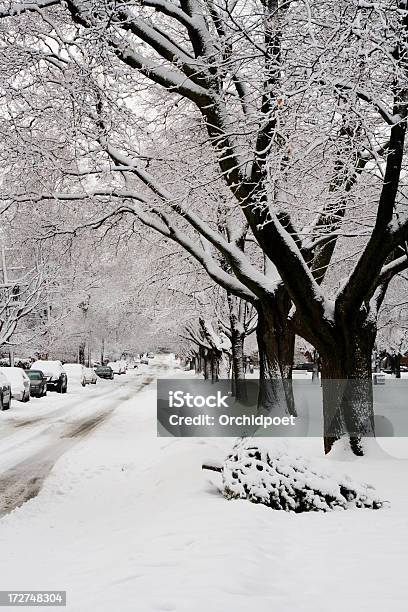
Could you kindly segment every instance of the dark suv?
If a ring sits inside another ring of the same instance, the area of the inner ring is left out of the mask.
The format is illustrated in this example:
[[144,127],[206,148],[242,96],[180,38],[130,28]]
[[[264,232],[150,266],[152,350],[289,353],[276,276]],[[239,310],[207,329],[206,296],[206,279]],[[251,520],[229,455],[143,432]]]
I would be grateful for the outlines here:
[[24,370],[30,380],[30,396],[42,397],[47,395],[47,380],[45,376],[41,370],[35,370],[29,369],[31,370]]
[[302,363],[294,364],[293,369],[295,370],[299,370],[304,371],[313,372],[315,368],[315,364],[309,362],[306,362]]
[[113,380],[114,376],[114,374],[113,369],[109,366],[99,365],[95,367],[95,373],[96,373],[98,377]]
[[60,393],[67,393],[67,375],[60,361],[42,360],[38,360],[31,365],[31,370],[40,370],[46,379],[48,389],[53,389]]

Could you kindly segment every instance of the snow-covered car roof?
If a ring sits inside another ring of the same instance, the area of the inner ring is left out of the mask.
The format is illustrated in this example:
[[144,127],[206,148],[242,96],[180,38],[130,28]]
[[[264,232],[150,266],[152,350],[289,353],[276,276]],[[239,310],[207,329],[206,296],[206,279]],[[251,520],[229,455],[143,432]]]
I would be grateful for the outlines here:
[[6,384],[10,386],[10,382],[6,375],[1,371],[0,372],[0,383],[2,384]]
[[27,374],[26,374],[22,368],[16,368],[12,367],[8,368],[9,367],[2,366],[0,369],[1,372],[6,375],[9,380],[21,380],[24,378],[28,378]]
[[30,365],[32,366],[29,368],[35,370],[33,369],[41,370],[44,374],[53,375],[59,375],[65,371],[60,361],[54,360],[39,360]]
[[12,384],[21,383],[25,379],[29,379],[25,373],[21,368],[15,367],[7,367],[1,366],[0,370]]

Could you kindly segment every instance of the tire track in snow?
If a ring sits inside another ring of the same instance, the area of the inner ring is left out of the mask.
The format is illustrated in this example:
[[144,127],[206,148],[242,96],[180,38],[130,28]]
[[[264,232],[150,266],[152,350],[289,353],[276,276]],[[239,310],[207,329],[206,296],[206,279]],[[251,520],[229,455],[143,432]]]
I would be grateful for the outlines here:
[[[128,401],[147,386],[153,382],[153,376],[147,375],[142,380],[138,386],[125,395],[113,398],[103,411],[91,414],[84,418],[70,423],[62,420],[59,428],[56,422],[44,431],[48,432],[52,428],[57,436],[53,441],[49,442],[39,451],[26,458],[0,475],[0,518],[39,494],[46,478],[59,458],[108,419],[121,404]],[[30,426],[37,419],[21,421],[19,427]],[[38,436],[45,435],[43,430]]]
[[[83,417],[83,405],[86,401],[87,413],[95,405],[95,409],[90,413],[94,415],[101,402],[115,396],[115,402],[125,401],[129,396],[123,397],[122,392],[138,379],[143,379],[135,389],[132,385],[132,393],[135,393],[148,377],[140,373],[136,375],[136,379],[124,381],[112,389],[105,388],[87,398],[76,395],[61,407],[57,406],[40,415],[31,417],[14,417],[7,420],[5,429],[0,434],[1,445],[0,450],[0,456],[9,456],[13,450],[20,450],[42,442],[46,436],[55,437],[55,429],[62,423],[66,423],[67,418]],[[20,433],[26,434],[23,439]],[[4,464],[4,460],[0,460],[0,464]]]

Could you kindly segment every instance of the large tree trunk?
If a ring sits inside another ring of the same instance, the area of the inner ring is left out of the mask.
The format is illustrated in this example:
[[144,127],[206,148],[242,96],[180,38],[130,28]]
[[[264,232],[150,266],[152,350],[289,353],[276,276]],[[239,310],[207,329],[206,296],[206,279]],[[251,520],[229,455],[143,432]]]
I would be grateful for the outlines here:
[[85,341],[81,341],[80,345],[79,343],[78,356],[78,362],[83,365],[85,365],[85,353],[86,343]]
[[234,397],[239,400],[247,400],[247,392],[245,378],[244,349],[244,344],[245,334],[238,329],[233,329],[231,326],[231,341],[232,363],[232,393]]
[[260,301],[257,308],[258,315],[257,336],[260,364],[261,403],[265,405],[272,405],[277,402],[291,415],[297,416],[293,394],[292,379],[292,371],[294,354],[295,334],[289,325],[288,316],[290,305],[290,300],[284,289],[279,291],[276,300]]
[[203,374],[204,376],[205,364],[205,351],[203,347],[199,346],[197,355],[196,360],[196,374]]
[[214,358],[217,365],[217,376],[215,380],[217,382],[219,378],[222,379],[228,379],[230,376],[230,355],[225,352],[214,351]]
[[245,380],[244,346],[245,336],[245,328],[240,320],[237,305],[237,299],[229,293],[227,295],[229,311],[229,318],[231,338],[231,350],[232,372],[232,390],[233,396],[240,400],[247,400],[247,394]]
[[372,356],[375,334],[369,325],[355,326],[338,330],[336,342],[331,348],[321,351],[324,431],[324,446],[326,454],[330,451],[334,442],[344,435],[348,435],[352,451],[357,455],[364,455],[363,438],[375,436],[374,421],[372,379]]
[[244,344],[245,334],[238,329],[231,329],[231,340],[232,364],[232,376],[234,380],[245,380],[244,350]]
[[203,349],[203,358],[202,356],[203,362],[203,371],[204,379],[206,380],[211,379],[211,356],[208,350],[207,349]]

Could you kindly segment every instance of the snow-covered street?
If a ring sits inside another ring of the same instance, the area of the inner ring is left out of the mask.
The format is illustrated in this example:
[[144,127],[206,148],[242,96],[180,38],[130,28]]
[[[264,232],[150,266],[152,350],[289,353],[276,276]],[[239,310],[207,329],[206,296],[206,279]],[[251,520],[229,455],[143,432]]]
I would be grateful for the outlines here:
[[[374,484],[379,494],[390,501],[390,508],[377,511],[353,510],[345,512],[290,514],[242,501],[226,501],[217,490],[217,473],[210,477],[201,471],[201,463],[207,458],[222,460],[231,447],[233,439],[173,439],[156,437],[156,397],[154,379],[159,374],[180,376],[180,371],[172,371],[162,362],[117,378],[111,391],[105,382],[61,397],[51,394],[40,408],[34,400],[28,405],[17,404],[7,413],[2,413],[1,482],[16,490],[20,477],[39,477],[37,495],[0,519],[1,588],[11,590],[67,590],[67,608],[70,612],[159,611],[208,612],[295,610],[302,612],[345,609],[374,612],[388,609],[397,612],[407,609],[404,574],[408,534],[406,469],[408,458],[405,441],[387,440],[388,454],[378,449],[362,459],[350,460],[350,455],[337,452],[338,460],[322,459],[321,439],[293,440],[290,448],[337,472]],[[263,440],[262,444],[288,446],[284,441]]]
[[82,388],[78,385],[73,384],[69,394],[61,396],[49,393],[46,399],[32,398],[29,404],[14,401],[12,411],[0,413],[1,424],[0,437],[1,474],[0,479],[0,515],[9,511],[37,493],[46,477],[57,459],[80,440],[112,415],[113,411],[135,395],[141,389],[153,380],[153,374],[158,370],[153,367],[150,373],[143,369],[125,379],[120,377],[110,384],[100,379],[98,386]]

